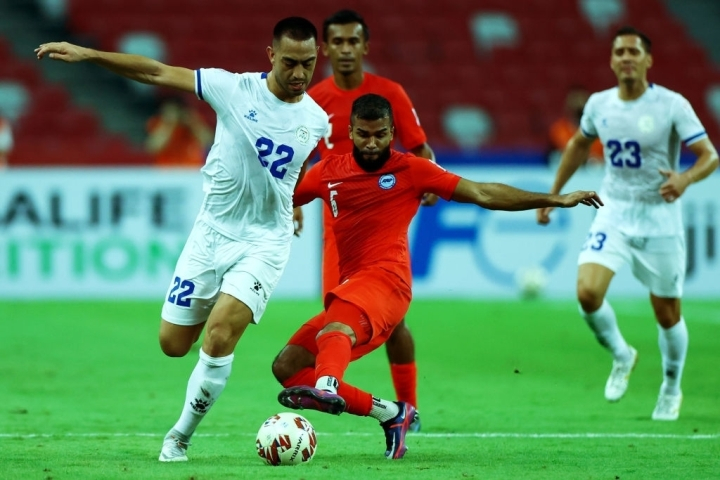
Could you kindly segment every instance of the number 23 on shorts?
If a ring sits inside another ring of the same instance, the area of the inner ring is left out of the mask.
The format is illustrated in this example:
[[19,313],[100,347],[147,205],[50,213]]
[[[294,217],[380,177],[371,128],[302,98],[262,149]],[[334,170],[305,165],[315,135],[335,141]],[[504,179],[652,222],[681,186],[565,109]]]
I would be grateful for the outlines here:
[[582,246],[581,250],[583,251],[589,248],[595,251],[601,251],[607,238],[606,234],[602,232],[589,232]]

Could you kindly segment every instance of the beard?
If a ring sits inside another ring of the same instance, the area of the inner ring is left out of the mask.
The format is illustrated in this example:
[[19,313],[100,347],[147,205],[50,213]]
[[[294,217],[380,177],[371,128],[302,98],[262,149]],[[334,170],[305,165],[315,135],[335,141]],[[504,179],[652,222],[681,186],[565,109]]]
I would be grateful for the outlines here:
[[375,172],[382,168],[390,157],[391,153],[389,147],[384,150],[379,152],[377,158],[374,160],[365,160],[361,151],[353,144],[353,156],[356,162],[360,167],[362,169],[367,172]]

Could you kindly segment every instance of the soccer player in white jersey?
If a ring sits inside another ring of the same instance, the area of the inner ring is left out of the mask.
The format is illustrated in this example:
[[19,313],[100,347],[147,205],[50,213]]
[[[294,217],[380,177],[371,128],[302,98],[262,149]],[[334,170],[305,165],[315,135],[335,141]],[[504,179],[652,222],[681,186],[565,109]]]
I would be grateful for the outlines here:
[[[718,167],[718,155],[688,101],[679,94],[647,81],[647,71],[652,65],[651,42],[645,35],[631,27],[622,27],[613,38],[610,65],[618,80],[618,86],[592,95],[586,105],[579,130],[569,142],[557,171],[552,193],[558,193],[587,157],[591,143],[599,137],[604,147],[606,171],[600,192],[607,207],[598,211],[579,256],[577,291],[581,314],[601,344],[612,353],[614,361],[605,389],[605,396],[610,402],[618,401],[626,392],[629,376],[638,360],[638,352],[625,341],[619,329],[613,309],[604,297],[615,273],[624,264],[629,264],[635,277],[649,289],[651,302],[658,325],[663,377],[658,399],[651,417],[655,420],[674,420],[678,419],[682,398],[680,383],[688,344],[687,328],[681,313],[681,299],[686,266],[686,255],[680,198],[688,186],[707,177]],[[681,141],[698,157],[693,166],[681,173],[677,172]],[[537,211],[538,223],[548,224],[550,209]]]
[[189,379],[184,405],[179,419],[165,437],[159,459],[164,462],[187,461],[186,451],[191,437],[201,420],[220,395],[230,374],[235,346],[248,325],[258,323],[287,262],[293,233],[292,195],[304,162],[326,131],[329,117],[305,92],[314,72],[318,52],[316,28],[305,18],[291,17],[277,22],[267,54],[272,68],[270,73],[232,73],[218,69],[193,70],[166,65],[142,56],[97,51],[63,42],[42,44],[36,49],[37,57],[71,62],[90,61],[133,80],[195,93],[200,99],[208,102],[218,115],[215,139],[202,171],[206,195],[192,231],[178,261],[163,307],[159,338],[162,351],[171,358],[185,356],[206,327],[199,360]]

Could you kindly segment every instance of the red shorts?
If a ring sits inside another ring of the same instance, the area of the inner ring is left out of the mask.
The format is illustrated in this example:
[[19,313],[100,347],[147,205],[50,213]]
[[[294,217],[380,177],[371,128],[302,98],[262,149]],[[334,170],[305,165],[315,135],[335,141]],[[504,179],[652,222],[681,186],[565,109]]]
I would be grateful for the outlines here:
[[371,328],[370,338],[365,342],[354,345],[351,352],[351,361],[356,360],[378,348],[386,342],[394,329],[403,319],[409,307],[411,299],[411,289],[395,275],[381,268],[370,268],[352,275],[347,280],[330,291],[325,298],[325,310],[308,321],[293,335],[288,344],[302,346],[315,355],[318,353],[316,342],[317,335],[328,323],[326,313],[331,302],[337,298],[353,304],[365,313]]

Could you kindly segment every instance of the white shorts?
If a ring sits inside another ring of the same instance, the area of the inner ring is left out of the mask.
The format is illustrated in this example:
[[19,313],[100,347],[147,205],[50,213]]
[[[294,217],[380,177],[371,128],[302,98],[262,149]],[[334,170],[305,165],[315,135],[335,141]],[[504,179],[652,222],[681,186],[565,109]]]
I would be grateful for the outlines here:
[[612,224],[593,222],[579,255],[578,264],[595,263],[606,267],[616,273],[624,263],[630,264],[634,276],[656,296],[667,298],[678,298],[682,297],[686,266],[686,252],[684,235],[657,237],[631,237],[624,234]]
[[270,296],[276,286],[287,263],[290,251],[290,243],[286,246],[274,244],[265,246],[233,240],[221,234],[201,221],[196,221],[176,265],[175,271],[162,308],[162,319],[174,324],[189,326],[206,322],[212,308],[216,302],[220,292],[230,295],[247,305],[253,313],[253,323],[259,323]]

